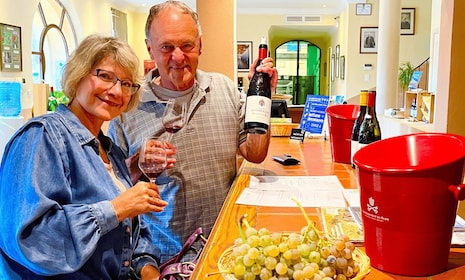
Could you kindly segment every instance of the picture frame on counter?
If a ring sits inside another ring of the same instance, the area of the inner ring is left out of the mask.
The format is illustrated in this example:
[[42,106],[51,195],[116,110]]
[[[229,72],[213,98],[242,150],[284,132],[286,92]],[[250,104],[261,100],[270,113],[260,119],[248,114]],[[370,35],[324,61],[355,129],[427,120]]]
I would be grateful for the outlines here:
[[370,53],[374,54],[378,52],[378,27],[361,27],[360,30],[360,53],[364,53],[368,54]]
[[415,8],[402,8],[401,11],[401,21],[400,34],[403,35],[414,35],[415,19]]
[[21,27],[2,23],[0,23],[0,38],[1,36],[0,45],[0,58],[1,64],[0,71],[18,72],[22,71],[22,64],[21,31]]
[[253,43],[252,41],[238,41],[237,44],[237,67],[239,72],[248,72],[250,69],[252,63]]

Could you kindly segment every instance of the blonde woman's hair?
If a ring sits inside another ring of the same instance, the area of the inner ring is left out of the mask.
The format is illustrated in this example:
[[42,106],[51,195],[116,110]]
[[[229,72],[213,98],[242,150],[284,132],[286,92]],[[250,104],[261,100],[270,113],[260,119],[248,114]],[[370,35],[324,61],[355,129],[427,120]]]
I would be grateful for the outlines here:
[[[71,104],[76,95],[76,91],[81,80],[87,76],[91,71],[97,65],[103,60],[110,57],[123,69],[130,74],[130,79],[135,83],[141,83],[141,77],[139,74],[139,60],[133,49],[125,42],[117,38],[94,34],[87,37],[82,41],[74,52],[69,58],[64,67],[61,84],[65,95],[69,98]],[[125,112],[129,111],[137,106],[139,101],[140,90],[132,95]]]

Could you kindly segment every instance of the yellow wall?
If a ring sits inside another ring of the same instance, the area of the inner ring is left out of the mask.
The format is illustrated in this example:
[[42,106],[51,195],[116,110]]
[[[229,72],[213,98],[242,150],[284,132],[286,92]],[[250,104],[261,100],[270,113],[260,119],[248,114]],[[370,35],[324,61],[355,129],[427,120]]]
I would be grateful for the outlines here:
[[235,12],[236,0],[197,0],[196,7],[202,29],[202,53],[199,59],[199,68],[205,71],[211,71],[223,73],[233,80],[235,80],[236,74],[236,63],[234,58],[236,50],[235,23],[236,16]]

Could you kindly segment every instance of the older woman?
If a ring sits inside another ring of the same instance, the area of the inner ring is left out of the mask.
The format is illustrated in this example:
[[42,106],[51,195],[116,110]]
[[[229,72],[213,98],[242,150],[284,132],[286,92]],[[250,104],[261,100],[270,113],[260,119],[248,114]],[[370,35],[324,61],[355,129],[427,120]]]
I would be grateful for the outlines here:
[[160,199],[158,186],[142,181],[132,187],[122,151],[101,132],[102,124],[133,108],[137,102],[139,94],[138,58],[128,44],[114,38],[93,35],[84,39],[70,58],[63,71],[62,88],[70,101],[68,105],[60,105],[54,113],[33,118],[18,130],[6,146],[0,172],[0,279],[128,279],[133,272],[144,279],[158,279],[159,274],[155,256],[160,254],[153,245],[147,228],[137,215],[149,212],[161,212],[168,203]]

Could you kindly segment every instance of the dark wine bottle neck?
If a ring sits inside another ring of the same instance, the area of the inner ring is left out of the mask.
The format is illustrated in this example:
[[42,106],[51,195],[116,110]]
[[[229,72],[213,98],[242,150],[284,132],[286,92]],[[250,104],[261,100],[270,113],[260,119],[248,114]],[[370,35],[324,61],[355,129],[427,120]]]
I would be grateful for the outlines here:
[[266,58],[267,56],[267,52],[268,48],[266,44],[260,44],[259,47],[259,55],[258,57],[259,61],[260,61]]

